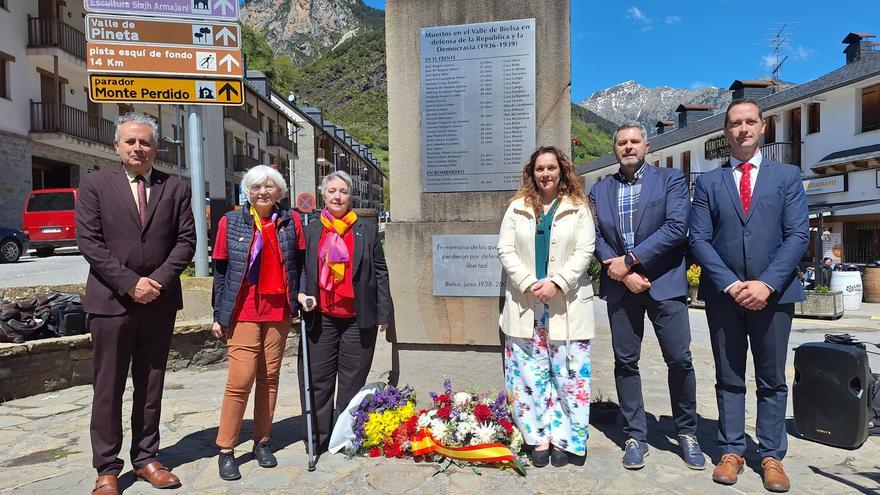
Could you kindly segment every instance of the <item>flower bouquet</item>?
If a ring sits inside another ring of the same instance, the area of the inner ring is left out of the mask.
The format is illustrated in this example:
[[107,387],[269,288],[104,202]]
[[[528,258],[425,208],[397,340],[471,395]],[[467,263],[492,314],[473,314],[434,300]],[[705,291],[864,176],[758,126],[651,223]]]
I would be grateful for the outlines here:
[[406,386],[401,389],[390,386],[364,398],[356,409],[351,414],[354,420],[352,428],[354,435],[352,447],[348,452],[353,455],[368,455],[372,457],[380,456],[402,458],[410,453],[410,437],[415,433],[418,416],[416,408],[416,396],[412,387]]
[[434,405],[430,410],[420,411],[415,424],[416,432],[410,440],[413,457],[442,456],[441,471],[457,461],[471,465],[494,464],[503,468],[511,468],[525,476],[524,467],[516,455],[522,447],[523,439],[519,431],[513,426],[508,408],[506,394],[502,392],[497,394],[454,391],[448,377],[444,382],[444,394],[430,393]]

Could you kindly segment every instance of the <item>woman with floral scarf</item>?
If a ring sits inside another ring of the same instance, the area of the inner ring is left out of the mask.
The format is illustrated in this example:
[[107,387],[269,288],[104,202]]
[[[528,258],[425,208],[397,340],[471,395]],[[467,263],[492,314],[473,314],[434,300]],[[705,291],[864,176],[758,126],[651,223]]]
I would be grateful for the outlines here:
[[[305,227],[306,251],[298,301],[304,312],[306,332],[309,343],[309,362],[315,430],[314,444],[318,454],[326,451],[337,412],[344,409],[365,383],[373,359],[377,333],[386,329],[392,318],[392,310],[387,267],[376,223],[360,219],[350,207],[352,184],[350,176],[341,170],[323,177],[321,188],[325,208],[320,212],[319,220]],[[303,364],[300,358],[300,378]],[[301,396],[304,388],[300,380]]]

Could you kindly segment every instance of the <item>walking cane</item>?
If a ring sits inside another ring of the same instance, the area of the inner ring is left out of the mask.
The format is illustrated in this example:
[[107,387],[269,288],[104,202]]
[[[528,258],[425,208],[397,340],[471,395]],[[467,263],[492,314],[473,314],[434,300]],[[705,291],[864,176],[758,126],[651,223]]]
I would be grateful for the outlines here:
[[[314,453],[313,436],[312,408],[311,399],[311,382],[308,352],[308,341],[306,333],[305,313],[301,317],[301,343],[303,366],[303,378],[305,402],[305,411],[307,427],[307,435],[308,471],[313,472],[316,468],[316,462]],[[314,301],[310,298],[306,298],[306,305],[309,310],[312,306]],[[304,226],[308,224],[308,214],[305,215]]]

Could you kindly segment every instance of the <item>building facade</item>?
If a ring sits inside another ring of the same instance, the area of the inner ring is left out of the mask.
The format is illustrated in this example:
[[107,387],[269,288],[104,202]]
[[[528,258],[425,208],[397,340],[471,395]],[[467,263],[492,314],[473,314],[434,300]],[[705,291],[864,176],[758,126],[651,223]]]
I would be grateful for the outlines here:
[[[0,217],[0,226],[20,227],[25,198],[31,190],[54,187],[77,187],[81,176],[94,170],[119,165],[113,146],[116,117],[127,112],[144,112],[159,121],[162,139],[155,167],[189,181],[186,132],[187,108],[178,105],[98,104],[89,101],[83,2],[56,0],[0,1],[0,116]],[[288,179],[292,198],[303,191],[318,195],[321,177],[336,167],[354,173],[353,201],[356,207],[381,208],[383,175],[371,153],[337,125],[328,131],[318,109],[308,109],[318,115],[318,121],[273,90],[263,73],[249,71],[245,80],[244,106],[238,107],[203,106],[194,108],[200,114],[205,182],[213,227],[222,213],[243,203],[239,182],[248,168],[261,163],[275,167]],[[335,167],[328,169],[328,156],[335,156]]]
[[[801,171],[810,209],[814,237],[821,215],[825,240],[821,256],[829,255],[838,262],[867,263],[880,258],[880,49],[869,33],[850,33],[844,39],[846,58],[842,67],[811,81],[780,91],[770,80],[736,80],[730,87],[734,98],[751,97],[761,104],[766,125],[761,151],[765,158],[798,166]],[[678,106],[679,119],[657,122],[657,135],[650,139],[651,147],[645,161],[655,166],[683,169],[691,187],[698,175],[717,167],[729,160],[729,149],[723,133],[725,109],[695,108],[691,105]],[[588,188],[606,176],[614,173],[620,168],[612,153],[580,167],[578,171]],[[816,244],[812,242],[806,258],[813,259]]]

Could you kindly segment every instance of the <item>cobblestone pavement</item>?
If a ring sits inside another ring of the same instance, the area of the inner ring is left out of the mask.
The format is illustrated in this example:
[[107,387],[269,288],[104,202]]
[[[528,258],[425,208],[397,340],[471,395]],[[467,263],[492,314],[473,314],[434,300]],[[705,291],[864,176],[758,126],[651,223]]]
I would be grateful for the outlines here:
[[[163,411],[161,460],[183,479],[183,487],[171,493],[225,494],[322,493],[399,494],[416,493],[483,494],[568,493],[634,493],[647,494],[764,493],[761,483],[758,457],[750,454],[746,471],[734,487],[724,487],[711,482],[711,471],[689,471],[678,457],[667,391],[665,370],[655,338],[649,334],[645,340],[641,369],[649,420],[651,454],[643,471],[627,472],[619,465],[623,438],[620,422],[592,426],[587,463],[581,467],[530,469],[526,478],[493,469],[482,469],[479,476],[468,469],[453,468],[435,476],[435,464],[416,464],[411,461],[363,458],[349,459],[341,455],[324,455],[313,473],[306,472],[306,456],[301,439],[295,360],[291,358],[284,364],[273,441],[278,450],[279,467],[261,470],[249,454],[250,440],[242,444],[238,453],[243,478],[233,483],[219,480],[213,443],[225,379],[225,368],[168,373]],[[82,386],[0,404],[0,494],[60,494],[89,493],[96,476],[91,468],[88,427],[92,389]],[[792,436],[785,465],[793,484],[792,494],[880,493],[880,441],[871,439],[857,451],[847,451],[819,445]],[[714,441],[717,415],[713,389],[713,367],[710,349],[696,341],[692,349],[698,374],[699,436],[704,451],[716,462],[720,456]],[[599,308],[597,337],[593,345],[593,394],[614,395],[610,340],[603,308]],[[370,381],[387,378],[390,367],[390,346],[383,343],[378,349]],[[136,482],[128,466],[120,481],[126,494],[158,494],[146,482]],[[476,375],[499,363],[497,355],[487,353],[482,359],[469,359],[461,364]],[[434,382],[439,389],[443,371],[426,368],[423,377],[401,377],[401,381]],[[754,424],[754,396],[748,403],[748,423]],[[126,395],[124,417],[130,413],[131,388]],[[249,438],[252,423],[246,421],[241,438]],[[692,312],[692,320],[701,316],[700,312]]]

